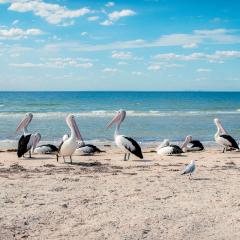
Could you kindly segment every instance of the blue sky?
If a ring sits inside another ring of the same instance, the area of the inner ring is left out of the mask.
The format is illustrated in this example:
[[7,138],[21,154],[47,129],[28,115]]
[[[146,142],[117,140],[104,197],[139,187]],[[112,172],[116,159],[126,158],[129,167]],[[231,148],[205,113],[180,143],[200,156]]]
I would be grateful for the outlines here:
[[143,0],[113,1],[91,0],[87,1],[61,0],[0,0],[0,82],[1,90],[157,90],[161,91],[190,90],[240,90],[240,1],[206,0],[199,1],[183,0]]

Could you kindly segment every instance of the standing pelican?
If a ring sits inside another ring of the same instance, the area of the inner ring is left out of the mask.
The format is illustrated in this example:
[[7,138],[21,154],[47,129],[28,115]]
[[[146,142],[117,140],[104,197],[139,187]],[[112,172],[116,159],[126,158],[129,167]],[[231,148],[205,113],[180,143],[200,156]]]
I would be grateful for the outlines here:
[[184,153],[185,152],[193,152],[200,151],[204,150],[204,147],[202,143],[198,140],[192,140],[192,136],[188,135],[185,140],[186,141],[188,142],[187,145],[181,147]]
[[75,151],[78,147],[79,146],[78,141],[83,141],[81,135],[74,117],[72,114],[69,114],[66,118],[66,122],[71,132],[70,137],[66,134],[65,136],[64,134],[63,140],[59,147],[57,157],[57,162],[58,160],[58,155],[62,156],[65,163],[65,157],[69,156],[72,164],[72,156]]
[[235,149],[239,149],[239,147],[237,143],[233,137],[231,137],[223,127],[221,124],[220,120],[217,118],[213,120],[217,128],[217,131],[214,137],[216,142],[217,143],[222,146],[223,146],[223,153],[229,148]]
[[196,169],[195,162],[193,159],[189,165],[188,164],[184,171],[181,175],[189,174],[189,179],[192,179],[192,174],[195,170]]
[[137,142],[133,139],[129,137],[122,135],[119,134],[119,131],[121,123],[124,121],[126,115],[126,111],[122,110],[119,110],[116,114],[114,118],[112,120],[107,126],[107,128],[109,128],[115,123],[116,123],[116,127],[114,136],[115,142],[118,147],[124,151],[124,161],[129,160],[130,156],[131,153],[141,159],[143,159],[141,148]]
[[41,139],[41,135],[38,133],[33,134],[29,133],[27,128],[31,121],[32,121],[33,115],[32,113],[27,113],[23,119],[19,124],[16,130],[16,132],[23,131],[23,135],[20,138],[18,142],[18,145],[17,154],[19,158],[23,156],[24,156],[25,153],[29,152],[29,156],[31,159],[31,151],[33,152],[36,147],[38,143]]

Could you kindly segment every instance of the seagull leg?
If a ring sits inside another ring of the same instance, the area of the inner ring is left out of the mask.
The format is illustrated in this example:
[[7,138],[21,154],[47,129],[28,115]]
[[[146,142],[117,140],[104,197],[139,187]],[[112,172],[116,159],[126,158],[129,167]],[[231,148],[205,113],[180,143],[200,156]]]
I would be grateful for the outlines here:
[[125,152],[124,157],[124,161],[126,161],[126,156],[127,154]]

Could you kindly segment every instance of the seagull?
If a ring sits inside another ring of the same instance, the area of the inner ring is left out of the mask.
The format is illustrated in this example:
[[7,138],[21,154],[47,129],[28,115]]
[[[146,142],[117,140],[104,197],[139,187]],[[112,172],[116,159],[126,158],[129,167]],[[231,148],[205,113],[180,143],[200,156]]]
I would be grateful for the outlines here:
[[189,179],[192,179],[192,174],[195,170],[196,169],[195,162],[193,159],[189,165],[188,164],[184,171],[181,175],[189,174]]
[[115,123],[116,123],[116,127],[114,136],[115,142],[118,147],[124,151],[124,161],[129,160],[130,156],[131,153],[141,159],[143,159],[141,148],[137,142],[132,138],[124,135],[119,134],[119,131],[121,123],[124,121],[126,115],[126,111],[122,110],[119,110],[116,114],[114,118],[112,120],[107,126],[107,128],[109,128]]

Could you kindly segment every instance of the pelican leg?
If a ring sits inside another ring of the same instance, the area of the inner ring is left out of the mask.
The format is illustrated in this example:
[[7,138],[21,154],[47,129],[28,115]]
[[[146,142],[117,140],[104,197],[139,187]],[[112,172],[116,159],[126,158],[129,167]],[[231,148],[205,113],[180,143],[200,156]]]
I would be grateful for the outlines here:
[[70,159],[72,165],[72,156],[70,156]]
[[125,152],[124,157],[124,161],[126,161],[126,158],[127,154]]
[[130,153],[128,153],[127,161],[128,160],[130,159]]
[[31,158],[31,151],[29,151],[29,158]]
[[56,154],[56,157],[58,163],[59,158],[58,154]]
[[65,164],[65,157],[63,155],[64,162]]
[[226,152],[225,151],[225,148],[224,146],[222,153]]

